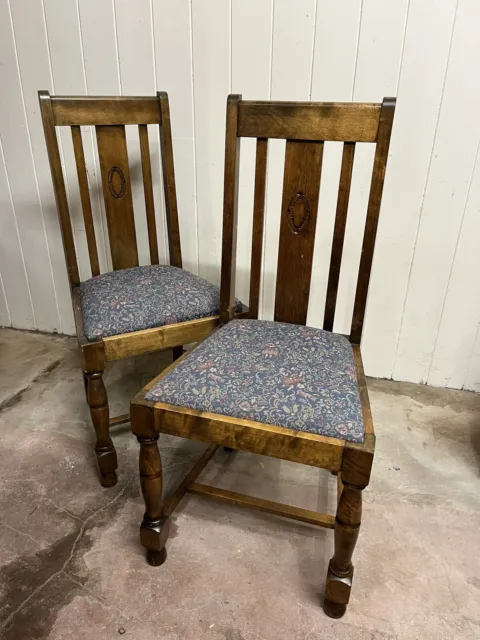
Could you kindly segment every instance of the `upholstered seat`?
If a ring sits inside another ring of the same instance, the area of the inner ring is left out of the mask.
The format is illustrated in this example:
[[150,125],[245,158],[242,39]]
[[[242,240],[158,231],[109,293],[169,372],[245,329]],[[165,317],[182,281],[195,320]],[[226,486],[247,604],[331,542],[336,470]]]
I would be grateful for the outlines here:
[[206,339],[169,374],[158,382],[145,396],[147,400],[235,417],[357,442],[364,442],[364,426],[352,348],[348,340],[342,336],[318,329],[285,323],[255,320],[233,320]]
[[[80,285],[81,302],[84,321],[84,331],[88,340],[93,341],[109,336],[122,334],[215,315],[219,314],[219,288],[209,282],[182,269],[171,266],[148,265],[106,273],[87,280]],[[237,301],[237,310],[241,310],[241,303]]]

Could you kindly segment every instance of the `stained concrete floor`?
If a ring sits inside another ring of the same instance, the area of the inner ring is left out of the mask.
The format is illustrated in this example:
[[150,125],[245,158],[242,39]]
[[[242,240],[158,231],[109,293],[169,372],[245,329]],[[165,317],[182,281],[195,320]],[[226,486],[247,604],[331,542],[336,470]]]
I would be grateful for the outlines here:
[[[120,466],[118,486],[106,491],[97,482],[91,432],[74,339],[4,330],[0,334],[0,637],[6,640],[69,639],[200,640],[433,639],[480,638],[480,395],[377,380],[368,381],[378,442],[372,482],[364,494],[364,519],[355,557],[356,570],[351,603],[345,617],[337,622],[325,617],[321,608],[323,581],[333,546],[333,532],[189,496],[175,512],[166,565],[156,569],[147,565],[137,537],[143,509],[136,472],[138,447],[126,426],[114,430]],[[333,511],[335,479],[327,472],[244,453],[229,455],[220,450],[201,479],[221,486],[303,506]],[[113,414],[123,413],[136,390],[171,359],[170,353],[113,364],[106,374]],[[165,436],[160,439],[168,492],[203,450],[201,444]]]

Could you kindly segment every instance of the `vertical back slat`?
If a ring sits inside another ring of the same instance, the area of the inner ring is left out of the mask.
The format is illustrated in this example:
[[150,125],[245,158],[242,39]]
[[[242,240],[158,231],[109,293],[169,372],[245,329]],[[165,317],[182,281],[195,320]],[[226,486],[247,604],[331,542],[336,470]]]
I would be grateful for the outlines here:
[[377,146],[374,161],[370,193],[362,249],[356,292],[350,338],[351,342],[359,344],[361,340],[373,255],[382,196],[395,107],[395,99],[385,98],[382,104],[377,137]]
[[143,178],[148,234],[149,241],[150,259],[152,265],[159,265],[158,244],[155,217],[155,212],[152,179],[151,164],[148,133],[148,129],[146,123],[139,125],[139,135]]
[[87,174],[85,160],[83,144],[80,126],[76,125],[71,127],[72,139],[78,179],[84,222],[92,276],[96,276],[100,274],[99,264],[94,224],[93,220]]
[[39,99],[44,130],[57,207],[60,224],[67,267],[71,287],[79,285],[80,281],[77,259],[71,222],[61,162],[54,121],[51,99],[50,95],[48,91],[39,91]]
[[220,323],[225,323],[232,319],[234,314],[235,288],[235,273],[237,237],[238,178],[240,142],[237,135],[238,123],[238,105],[241,99],[240,95],[229,95],[227,102],[225,155],[224,174],[224,200],[222,246],[220,305]]
[[172,138],[170,117],[168,96],[166,92],[158,92],[157,95],[159,101],[161,114],[160,137],[162,160],[162,165],[167,227],[170,261],[170,265],[182,268],[182,260],[180,236],[175,177]]
[[264,222],[267,163],[268,139],[258,139],[256,147],[256,157],[253,216],[252,241],[249,305],[249,317],[258,319],[262,258]]
[[101,125],[96,127],[96,132],[108,229],[112,261],[114,270],[135,267],[139,265],[135,228],[131,185],[125,131],[124,125]]
[[334,319],[340,273],[344,242],[346,224],[350,192],[355,149],[355,143],[349,142],[344,143],[335,222],[332,244],[330,265],[323,328],[329,331],[333,330]]
[[323,142],[306,142],[287,140],[286,148],[278,260],[274,315],[274,320],[305,325],[307,316],[316,226],[323,151]]

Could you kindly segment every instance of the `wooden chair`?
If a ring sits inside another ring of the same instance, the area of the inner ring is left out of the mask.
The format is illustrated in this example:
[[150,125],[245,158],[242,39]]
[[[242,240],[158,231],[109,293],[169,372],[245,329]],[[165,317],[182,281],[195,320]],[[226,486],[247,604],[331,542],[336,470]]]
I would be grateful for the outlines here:
[[[207,336],[218,323],[219,292],[217,287],[183,270],[178,217],[168,95],[163,91],[152,97],[74,97],[52,96],[46,91],[39,91],[39,98],[71,290],[77,334],[81,351],[86,395],[96,435],[95,448],[102,486],[110,487],[116,484],[117,455],[109,432],[110,427],[129,422],[129,414],[110,418],[103,374],[107,362],[173,347],[175,357],[181,354],[183,344],[197,341]],[[77,172],[92,278],[81,283],[56,131],[56,127],[70,126]],[[113,272],[100,275],[100,271],[81,130],[86,125],[95,126]],[[138,125],[151,267],[139,267],[129,163],[127,151],[125,125]],[[159,124],[170,266],[160,266],[157,240],[148,131],[147,124]]]
[[[335,551],[329,565],[323,607],[329,617],[342,617],[349,600],[353,574],[352,556],[361,525],[362,491],[369,483],[375,440],[360,347],[370,273],[396,100],[387,98],[380,104],[254,102],[242,101],[240,96],[229,96],[227,106],[222,272],[221,287],[221,321],[223,325],[189,354],[176,361],[135,398],[131,407],[132,429],[140,443],[140,476],[146,511],[141,527],[141,541],[151,565],[160,565],[165,559],[170,515],[187,491],[233,504],[241,505],[335,530]],[[199,484],[194,482],[219,445],[328,469],[338,476],[338,503],[336,517]],[[356,141],[376,144],[376,148],[350,336],[332,334]],[[324,140],[344,142],[323,330],[305,327],[308,306]],[[281,217],[274,322],[257,320],[260,279],[268,138],[286,138],[286,148]],[[241,137],[257,137],[249,319],[233,321],[239,141]],[[211,443],[169,501],[163,503],[161,461],[157,443],[160,432]]]

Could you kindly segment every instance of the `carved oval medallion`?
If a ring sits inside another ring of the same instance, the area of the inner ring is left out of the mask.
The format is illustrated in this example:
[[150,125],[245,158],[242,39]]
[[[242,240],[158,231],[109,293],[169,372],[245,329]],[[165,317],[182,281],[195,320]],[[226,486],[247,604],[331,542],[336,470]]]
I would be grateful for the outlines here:
[[108,187],[111,194],[115,198],[121,198],[124,196],[126,189],[126,182],[124,174],[118,166],[113,166],[110,170],[108,174]]
[[310,203],[306,195],[302,193],[297,193],[290,201],[287,211],[287,220],[291,230],[294,234],[298,234],[307,229],[310,218],[311,208]]

